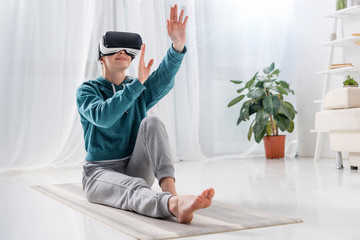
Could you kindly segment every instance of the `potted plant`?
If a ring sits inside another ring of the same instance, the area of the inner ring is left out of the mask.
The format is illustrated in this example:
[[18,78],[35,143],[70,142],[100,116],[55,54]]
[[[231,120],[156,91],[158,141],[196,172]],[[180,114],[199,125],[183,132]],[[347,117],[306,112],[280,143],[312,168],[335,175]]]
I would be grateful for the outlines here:
[[347,7],[347,1],[345,0],[337,0],[336,3],[336,9],[337,11],[343,9]]
[[239,95],[228,104],[228,108],[244,100],[240,109],[240,114],[237,121],[237,126],[243,121],[250,120],[251,115],[255,115],[250,125],[247,138],[248,137],[249,142],[253,134],[256,142],[259,143],[263,138],[265,148],[266,158],[284,158],[285,140],[285,135],[280,135],[278,130],[292,132],[294,129],[294,119],[297,112],[291,103],[284,100],[284,95],[294,94],[294,91],[289,87],[289,83],[278,79],[279,77],[280,69],[275,69],[275,65],[273,62],[269,67],[265,67],[263,71],[265,75],[258,75],[258,71],[249,81],[245,82],[236,80],[231,80],[232,83],[239,85],[244,85],[237,90]]
[[347,75],[347,79],[343,82],[343,87],[358,87],[358,82],[356,81],[351,77],[349,76],[351,75]]

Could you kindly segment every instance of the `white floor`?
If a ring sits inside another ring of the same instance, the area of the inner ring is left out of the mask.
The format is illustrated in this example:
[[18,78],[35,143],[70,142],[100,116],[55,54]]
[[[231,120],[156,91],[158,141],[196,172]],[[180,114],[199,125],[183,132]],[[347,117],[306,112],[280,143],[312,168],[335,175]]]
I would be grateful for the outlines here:
[[[178,192],[198,194],[202,189],[212,186],[216,191],[215,200],[261,210],[286,216],[295,216],[303,219],[304,223],[225,233],[194,237],[185,239],[279,239],[342,239],[360,239],[360,171],[351,171],[347,161],[344,162],[344,170],[339,171],[334,168],[335,160],[321,160],[315,164],[311,158],[276,160],[267,160],[260,158],[246,159],[211,160],[202,162],[181,162],[176,164]],[[81,168],[75,169],[53,169],[0,175],[0,240],[6,240],[79,239],[133,239],[113,229],[51,199],[31,189],[32,185],[80,182],[81,178]]]

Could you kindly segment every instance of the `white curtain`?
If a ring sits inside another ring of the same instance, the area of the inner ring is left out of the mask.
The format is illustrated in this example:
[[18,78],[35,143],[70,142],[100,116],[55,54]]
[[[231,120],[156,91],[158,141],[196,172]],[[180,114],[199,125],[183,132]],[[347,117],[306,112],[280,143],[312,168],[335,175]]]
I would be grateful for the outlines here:
[[79,151],[82,147],[80,138],[81,130],[78,126],[78,118],[74,108],[74,94],[76,87],[82,80],[85,66],[84,60],[88,50],[86,44],[90,36],[90,27],[86,24],[92,21],[91,11],[92,6],[85,1],[55,1],[37,0],[31,1],[18,0],[14,1],[0,1],[1,47],[2,57],[0,61],[0,70],[2,74],[0,95],[1,101],[1,128],[0,151],[1,157],[0,166],[2,170],[11,169],[24,169],[41,167],[53,164],[71,164],[84,157],[83,151]]
[[[21,0],[0,2],[0,23],[2,36],[1,45],[3,56],[0,69],[4,77],[1,80],[1,100],[0,171],[29,169],[50,166],[64,166],[79,165],[84,161],[85,153],[80,122],[75,103],[75,90],[84,81],[95,78],[102,73],[97,58],[97,44],[102,34],[110,30],[138,32],[147,46],[146,59],[154,58],[155,62],[153,69],[160,63],[171,43],[167,35],[166,24],[170,8],[175,2],[167,1],[136,1],[94,0],[58,1],[35,0],[31,1]],[[194,87],[198,81],[196,59],[196,45],[189,47],[187,59],[178,75],[179,82],[176,89],[148,113],[158,115],[166,124],[174,151],[178,149],[183,152],[175,156],[187,158],[201,155],[196,130],[198,126],[198,104],[195,92],[186,92],[190,79],[186,77],[194,72],[195,77],[191,78],[195,83]],[[191,17],[189,23],[189,40],[194,42],[194,17]],[[136,58],[127,73],[136,77],[138,60]],[[180,6],[186,6],[187,12],[194,14],[192,3],[177,1]],[[177,104],[182,112],[175,110]],[[194,137],[185,134],[190,132]]]
[[[201,108],[200,119],[200,142],[204,154],[208,156],[223,156],[234,157],[264,154],[263,143],[258,144],[252,139],[249,143],[247,136],[250,121],[236,125],[240,110],[240,104],[228,109],[227,104],[238,95],[236,91],[240,86],[232,84],[230,80],[238,80],[249,81],[258,70],[261,75],[264,68],[275,62],[275,67],[281,69],[280,77],[290,83],[291,87],[296,90],[294,78],[294,53],[292,43],[292,31],[293,1],[285,0],[229,1],[204,1],[197,1],[197,25],[198,33],[197,37],[199,58],[200,86],[200,104]],[[294,155],[296,151],[296,134],[287,134],[288,155]],[[294,97],[287,99],[293,103]]]
[[[248,124],[236,125],[239,109],[226,107],[228,102],[236,96],[236,87],[229,82],[230,79],[248,80],[257,71],[274,62],[282,71],[281,76],[290,83],[295,92],[293,42],[291,25],[292,19],[293,1],[285,0],[268,1],[264,0],[253,1],[206,1],[128,0],[124,1],[106,0],[53,0],[12,0],[0,2],[1,51],[2,55],[0,67],[2,75],[0,95],[1,99],[0,116],[0,171],[9,170],[37,168],[51,165],[56,166],[80,165],[84,161],[85,153],[80,122],[75,103],[75,90],[84,81],[95,78],[102,72],[97,61],[97,43],[103,33],[110,30],[138,32],[148,48],[145,57],[147,61],[154,57],[153,70],[157,67],[171,44],[166,31],[166,22],[169,12],[169,6],[176,3],[184,9],[189,18],[187,33],[187,42],[188,52],[177,76],[174,90],[149,112],[158,116],[166,123],[172,146],[178,159],[201,159],[205,157],[240,156],[263,154],[263,146],[246,139]],[[137,58],[130,67],[128,75],[137,76]],[[289,143],[296,141],[296,133],[287,136]],[[288,151],[294,154],[296,150],[295,145]],[[294,97],[289,100],[294,103]]]

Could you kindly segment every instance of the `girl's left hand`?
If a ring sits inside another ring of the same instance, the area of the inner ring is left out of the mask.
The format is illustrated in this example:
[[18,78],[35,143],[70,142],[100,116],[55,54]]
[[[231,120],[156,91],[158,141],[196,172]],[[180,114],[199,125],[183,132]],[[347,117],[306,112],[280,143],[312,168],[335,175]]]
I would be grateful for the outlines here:
[[183,20],[184,10],[182,10],[178,20],[177,13],[177,6],[175,3],[175,7],[171,7],[170,14],[170,18],[167,22],[167,28],[168,34],[170,38],[173,42],[173,46],[176,51],[181,52],[182,52],[185,45],[186,39],[186,25],[188,18],[188,16],[185,17],[184,22]]

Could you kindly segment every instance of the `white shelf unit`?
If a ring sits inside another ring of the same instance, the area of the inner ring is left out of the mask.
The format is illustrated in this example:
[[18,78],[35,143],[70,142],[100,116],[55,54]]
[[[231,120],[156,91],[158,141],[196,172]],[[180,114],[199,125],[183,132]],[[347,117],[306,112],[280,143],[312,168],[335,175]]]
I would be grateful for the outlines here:
[[321,100],[315,100],[312,102],[317,103],[323,103],[323,100],[319,99]]
[[313,129],[309,131],[312,133],[329,133],[329,130],[319,130]]
[[346,67],[334,69],[330,69],[317,72],[317,74],[322,74],[339,75],[344,75],[358,72],[360,71],[360,67],[356,66],[352,66],[354,67]]
[[350,37],[349,37],[337,40],[331,41],[328,42],[323,44],[323,46],[327,46],[342,47],[347,45],[352,44],[360,45],[360,36],[352,36]]
[[[329,85],[332,75],[343,75],[345,76],[352,73],[360,73],[360,66],[351,66],[353,67],[348,67],[333,69],[329,69],[317,72],[319,74],[325,74],[325,80],[323,90],[322,99],[313,101],[316,103],[321,103],[321,110],[323,110],[323,101],[325,96],[329,89]],[[334,53],[334,49],[337,47],[344,47],[349,46],[353,44],[360,45],[360,36],[352,36],[346,37],[342,35],[339,39],[327,42],[322,45],[326,46],[330,46],[330,50],[328,66],[333,65]],[[337,35],[337,30],[338,22],[347,17],[352,16],[356,14],[360,14],[360,5],[356,5],[351,7],[340,10],[326,17],[334,18],[333,29],[333,34]],[[323,134],[327,132],[322,130],[321,131],[315,130],[310,131],[317,134],[316,145],[314,157],[314,161],[320,160],[320,156],[323,139]],[[340,32],[343,34],[343,31]]]
[[356,5],[354,6],[337,11],[332,14],[327,16],[327,17],[332,18],[344,18],[355,14],[359,14],[360,12],[360,5]]

